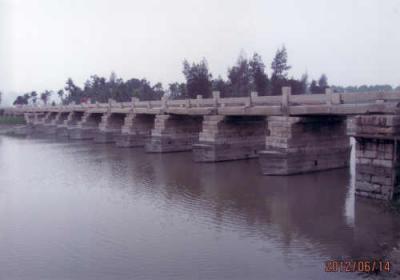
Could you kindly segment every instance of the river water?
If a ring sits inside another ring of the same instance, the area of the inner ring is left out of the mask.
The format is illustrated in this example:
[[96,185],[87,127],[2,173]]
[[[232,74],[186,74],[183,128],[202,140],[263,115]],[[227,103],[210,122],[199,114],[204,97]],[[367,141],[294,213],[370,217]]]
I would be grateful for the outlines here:
[[378,258],[389,256],[400,241],[400,217],[389,212],[373,201],[354,197],[353,170],[343,169],[289,177],[276,177],[260,176],[257,159],[209,164],[193,163],[190,153],[147,154],[141,149],[120,149],[112,145],[62,141],[47,139],[25,139],[0,136],[0,279],[238,279],[360,279],[364,276],[356,273],[325,273],[325,261],[341,258]]

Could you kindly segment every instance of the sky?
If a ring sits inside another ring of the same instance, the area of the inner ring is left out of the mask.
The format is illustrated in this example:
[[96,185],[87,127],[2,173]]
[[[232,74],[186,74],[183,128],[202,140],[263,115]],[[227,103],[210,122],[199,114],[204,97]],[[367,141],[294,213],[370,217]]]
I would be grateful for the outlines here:
[[113,70],[122,79],[137,78],[146,78],[153,83],[160,82],[165,86],[174,81],[183,81],[182,64],[183,59],[196,62],[205,57],[214,77],[226,77],[227,69],[235,63],[240,53],[244,52],[250,58],[255,51],[261,55],[270,74],[270,65],[277,49],[285,44],[288,52],[288,61],[291,66],[290,75],[298,79],[306,71],[311,79],[318,79],[322,72],[326,74],[331,85],[389,84],[395,86],[400,85],[400,0],[242,0],[141,0],[0,0],[0,87],[5,99],[12,102],[17,94],[31,91],[56,90],[63,87],[69,76],[80,86],[93,74],[108,77]]

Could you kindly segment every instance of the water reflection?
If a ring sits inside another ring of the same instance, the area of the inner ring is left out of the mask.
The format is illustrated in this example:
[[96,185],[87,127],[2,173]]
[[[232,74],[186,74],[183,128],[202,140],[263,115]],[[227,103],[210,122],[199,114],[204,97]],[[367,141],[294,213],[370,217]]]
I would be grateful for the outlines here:
[[88,142],[63,142],[46,139],[24,139],[2,138],[0,147],[0,278],[37,279],[241,279],[336,279],[360,277],[355,274],[325,274],[323,262],[329,259],[377,257],[388,255],[399,242],[399,219],[367,200],[354,199],[353,173],[345,169],[286,177],[260,176],[257,160],[210,164],[192,163],[191,153],[147,154],[141,149],[119,149],[113,146]]

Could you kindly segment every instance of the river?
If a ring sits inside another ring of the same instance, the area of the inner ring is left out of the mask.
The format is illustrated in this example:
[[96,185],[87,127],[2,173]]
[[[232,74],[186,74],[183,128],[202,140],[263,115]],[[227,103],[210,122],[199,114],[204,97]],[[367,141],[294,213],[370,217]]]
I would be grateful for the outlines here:
[[352,160],[353,168],[284,177],[261,176],[257,160],[232,161],[213,164],[195,163],[191,160],[191,153],[148,154],[142,149],[121,149],[111,145],[79,141],[63,141],[52,139],[28,139],[0,136],[0,279],[257,279],[360,279],[364,276],[356,273],[325,273],[325,261],[344,257],[350,259],[381,258],[390,255],[400,241],[400,218],[372,200],[354,198],[354,154]]

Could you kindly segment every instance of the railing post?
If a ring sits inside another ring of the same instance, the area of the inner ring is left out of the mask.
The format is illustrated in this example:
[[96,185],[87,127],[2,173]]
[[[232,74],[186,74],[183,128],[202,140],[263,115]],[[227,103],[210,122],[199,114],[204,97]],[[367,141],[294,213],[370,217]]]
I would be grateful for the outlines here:
[[218,108],[219,101],[220,97],[220,91],[213,91],[212,94],[214,101],[214,107],[217,108]]
[[164,95],[161,97],[161,108],[163,111],[167,109],[167,104],[168,96]]
[[328,87],[328,88],[325,89],[326,105],[330,106],[332,105],[333,97],[332,93],[333,93],[332,89]]
[[375,102],[377,103],[375,104],[384,104],[384,96],[383,92],[379,92],[377,98]]
[[252,91],[250,94],[250,101],[249,106],[252,106],[255,100],[258,96],[258,92],[256,91]]
[[196,102],[196,106],[199,107],[200,107],[200,104],[202,100],[202,95],[197,95],[196,98],[197,99]]
[[132,97],[131,100],[131,111],[134,112],[135,110],[136,102],[137,102],[139,101],[137,97]]
[[112,107],[112,106],[114,102],[114,100],[110,98],[108,100],[108,111],[110,114]]
[[283,114],[285,115],[289,115],[290,103],[291,87],[282,87],[282,100],[281,109]]
[[330,106],[331,105],[338,105],[342,103],[341,96],[341,94],[339,93],[335,93],[332,88],[326,88],[325,92],[326,96],[326,104]]

